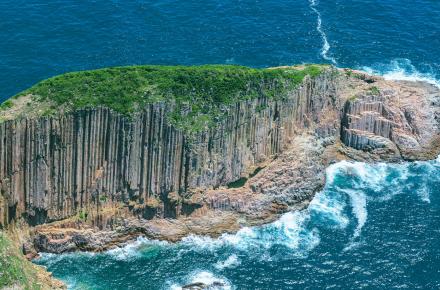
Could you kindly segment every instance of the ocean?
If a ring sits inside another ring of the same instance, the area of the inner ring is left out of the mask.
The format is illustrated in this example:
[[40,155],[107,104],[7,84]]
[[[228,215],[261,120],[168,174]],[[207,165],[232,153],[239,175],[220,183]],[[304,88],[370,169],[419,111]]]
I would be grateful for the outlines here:
[[[193,65],[211,63],[266,67],[304,63],[329,63],[339,67],[348,67],[382,75],[387,79],[423,80],[440,87],[440,0],[333,0],[234,0],[178,1],[174,0],[134,1],[5,0],[0,2],[0,101],[5,100],[41,80],[65,72],[113,66],[141,64]],[[397,164],[338,163],[327,168],[327,186],[317,194],[308,208],[300,212],[287,213],[274,223],[260,227],[242,229],[236,234],[226,234],[217,239],[197,236],[191,236],[176,244],[142,239],[123,247],[102,253],[43,254],[37,263],[45,266],[72,289],[178,289],[183,285],[194,282],[217,283],[214,289],[315,289],[319,288],[416,289],[440,289],[440,164],[439,160]]]

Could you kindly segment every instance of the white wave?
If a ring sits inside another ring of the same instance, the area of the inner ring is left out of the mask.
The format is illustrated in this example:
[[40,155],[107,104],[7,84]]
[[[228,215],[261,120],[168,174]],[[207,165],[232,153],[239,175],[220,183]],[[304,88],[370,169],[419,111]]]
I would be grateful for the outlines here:
[[328,191],[324,191],[316,194],[309,206],[309,211],[313,214],[324,220],[324,222],[328,224],[333,225],[339,228],[344,228],[348,226],[349,220],[344,214],[343,212],[346,205],[344,200],[341,200],[341,198],[338,198],[336,193]]
[[357,221],[357,225],[354,232],[353,238],[360,236],[362,228],[363,228],[367,220],[368,213],[366,208],[367,202],[366,196],[362,191],[356,190],[346,189],[342,189],[340,190],[344,192],[350,197],[353,215],[356,217]]
[[430,194],[428,188],[425,186],[423,186],[417,190],[417,192],[422,201],[427,202],[425,203],[430,203]]
[[184,237],[180,243],[180,245],[188,246],[191,250],[200,251],[214,251],[220,247],[227,246],[231,246],[241,250],[245,250],[249,245],[253,241],[258,239],[257,234],[253,228],[245,227],[234,234],[223,234],[218,238],[212,238],[208,236],[191,235]]
[[241,263],[237,255],[233,254],[232,254],[224,261],[220,261],[218,262],[214,265],[216,269],[222,270],[226,268],[232,268],[237,266]]
[[319,244],[320,240],[319,234],[317,229],[308,229],[307,226],[310,220],[310,213],[307,210],[299,212],[290,212],[285,214],[278,220],[270,224],[262,226],[250,228],[246,227],[233,234],[224,234],[217,238],[213,238],[193,235],[183,238],[179,244],[182,246],[180,251],[185,252],[191,251],[206,252],[206,251],[213,252],[222,247],[230,247],[236,250],[248,252],[255,251],[262,253],[267,250],[276,245],[282,245],[291,250],[288,254],[303,256]]
[[276,229],[281,233],[274,242],[282,244],[294,250],[302,250],[302,253],[306,253],[314,248],[320,243],[320,239],[318,231],[316,228],[310,230],[306,228],[307,223],[310,219],[310,215],[308,211],[297,211],[291,212],[285,214],[278,220],[273,224]]
[[310,7],[317,16],[317,24],[316,29],[321,36],[321,37],[323,44],[321,51],[321,55],[324,59],[329,61],[333,63],[334,65],[338,65],[335,58],[328,55],[328,53],[331,47],[328,41],[327,36],[322,27],[322,21],[321,14],[317,8],[318,4],[316,0],[309,0]]
[[396,59],[387,64],[383,64],[377,65],[373,67],[364,66],[360,68],[362,70],[370,74],[382,75],[385,79],[390,80],[415,81],[420,81],[428,83],[440,88],[440,80],[436,79],[433,73],[421,73],[412,63],[409,59]]
[[169,244],[167,241],[150,240],[144,237],[138,237],[134,242],[130,242],[120,247],[115,248],[107,251],[105,253],[111,256],[115,259],[120,260],[128,260],[136,257],[140,257],[142,254],[142,249],[148,247],[157,246],[161,246],[163,247]]
[[98,254],[99,253],[93,252],[70,252],[58,254],[41,252],[39,254],[40,256],[36,259],[39,261],[44,263],[45,267],[50,267],[57,264],[57,263],[61,262],[68,257],[70,258],[68,259],[74,259],[89,258],[94,256]]
[[183,285],[175,284],[171,285],[170,288],[172,290],[179,290],[183,289],[184,285],[196,284],[201,284],[205,286],[203,289],[215,290],[228,290],[232,289],[231,283],[227,279],[223,277],[216,277],[213,273],[206,271],[197,271],[190,274],[185,280]]
[[[345,177],[346,178],[350,176],[351,186],[358,189],[367,188],[383,196],[375,197],[368,197],[371,198],[381,200],[387,200],[401,192],[402,188],[409,176],[409,163],[395,164],[378,163],[374,164],[368,164],[361,162],[355,162],[341,161],[328,167],[326,172],[327,184],[334,184],[337,176]],[[394,190],[383,190],[389,188]],[[386,196],[382,194],[387,193]]]

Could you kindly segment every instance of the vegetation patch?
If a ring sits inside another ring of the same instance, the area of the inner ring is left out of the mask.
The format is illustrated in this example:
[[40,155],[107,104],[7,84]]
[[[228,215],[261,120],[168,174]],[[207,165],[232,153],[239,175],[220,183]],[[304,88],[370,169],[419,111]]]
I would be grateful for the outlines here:
[[12,101],[11,100],[7,100],[5,101],[0,105],[0,109],[8,109],[12,107],[13,105]]
[[88,216],[88,213],[85,211],[81,210],[78,214],[78,216],[79,220],[84,221],[86,221]]
[[33,265],[25,259],[23,255],[21,255],[8,237],[4,233],[0,231],[0,288],[2,289],[8,287],[20,287],[16,289],[42,289],[41,285],[37,284],[37,275]]
[[238,188],[243,187],[246,183],[248,179],[245,177],[243,177],[235,181],[228,184],[227,185],[228,188]]
[[349,99],[349,101],[354,101],[358,99],[358,96],[356,95],[352,95]]
[[378,87],[374,86],[372,86],[369,90],[370,94],[375,95],[379,95],[380,93],[380,91]]
[[257,167],[249,176],[249,178],[251,178],[258,174],[260,171],[264,169],[264,167]]
[[[240,66],[228,65],[180,66],[152,66],[146,65],[109,68],[88,71],[74,72],[61,75],[42,81],[15,96],[16,98],[28,95],[32,95],[32,103],[37,104],[45,110],[39,116],[52,116],[61,110],[65,112],[85,108],[104,106],[127,116],[142,110],[148,104],[162,102],[166,103],[172,107],[168,117],[171,123],[179,128],[192,132],[200,131],[216,123],[227,111],[229,106],[236,102],[261,97],[276,99],[281,99],[286,97],[288,91],[299,85],[307,75],[313,77],[317,76],[328,66],[322,65],[307,65],[295,67],[285,67],[266,69],[258,69]],[[3,104],[0,110],[5,109],[10,103]]]

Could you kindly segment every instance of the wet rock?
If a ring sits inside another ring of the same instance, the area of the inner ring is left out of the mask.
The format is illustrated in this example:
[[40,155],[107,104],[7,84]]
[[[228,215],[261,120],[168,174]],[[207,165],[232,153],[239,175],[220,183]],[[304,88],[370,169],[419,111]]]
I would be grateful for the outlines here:
[[213,283],[209,284],[210,285],[200,282],[193,283],[183,286],[182,289],[185,290],[208,290],[213,289],[211,290],[218,289],[220,288],[218,287],[224,287],[227,285],[219,281],[214,281]]

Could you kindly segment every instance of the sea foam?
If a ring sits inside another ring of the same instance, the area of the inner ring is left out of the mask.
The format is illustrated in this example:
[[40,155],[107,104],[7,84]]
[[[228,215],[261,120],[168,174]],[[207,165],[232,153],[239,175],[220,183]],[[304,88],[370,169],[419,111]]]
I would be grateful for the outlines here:
[[[195,284],[201,283],[207,286],[206,290],[207,289],[214,290],[229,290],[233,288],[227,278],[216,276],[212,273],[208,271],[195,271],[187,276],[184,280],[184,285]],[[182,290],[183,285],[176,284],[172,284],[169,288],[172,290]]]
[[322,41],[322,46],[320,54],[326,60],[330,61],[332,64],[337,65],[337,62],[335,58],[328,55],[330,48],[331,48],[327,38],[327,36],[322,27],[322,19],[320,11],[317,8],[318,2],[315,0],[309,0],[309,4],[312,11],[316,14],[317,18],[317,24],[316,29],[319,34],[320,34]]
[[378,64],[371,67],[367,66],[360,67],[360,69],[370,74],[375,74],[383,76],[385,79],[390,80],[415,81],[420,81],[428,83],[440,88],[440,80],[436,77],[434,72],[420,72],[412,63],[409,59],[393,59],[390,63],[384,64]]
[[221,270],[225,269],[226,268],[233,268],[237,266],[241,263],[237,255],[233,254],[226,259],[227,260],[217,262],[214,266],[218,269]]
[[129,242],[119,247],[114,248],[107,251],[104,253],[116,260],[129,260],[143,257],[145,251],[154,248],[152,247],[157,247],[162,248],[171,244],[165,241],[151,240],[141,236],[136,239],[135,241]]

